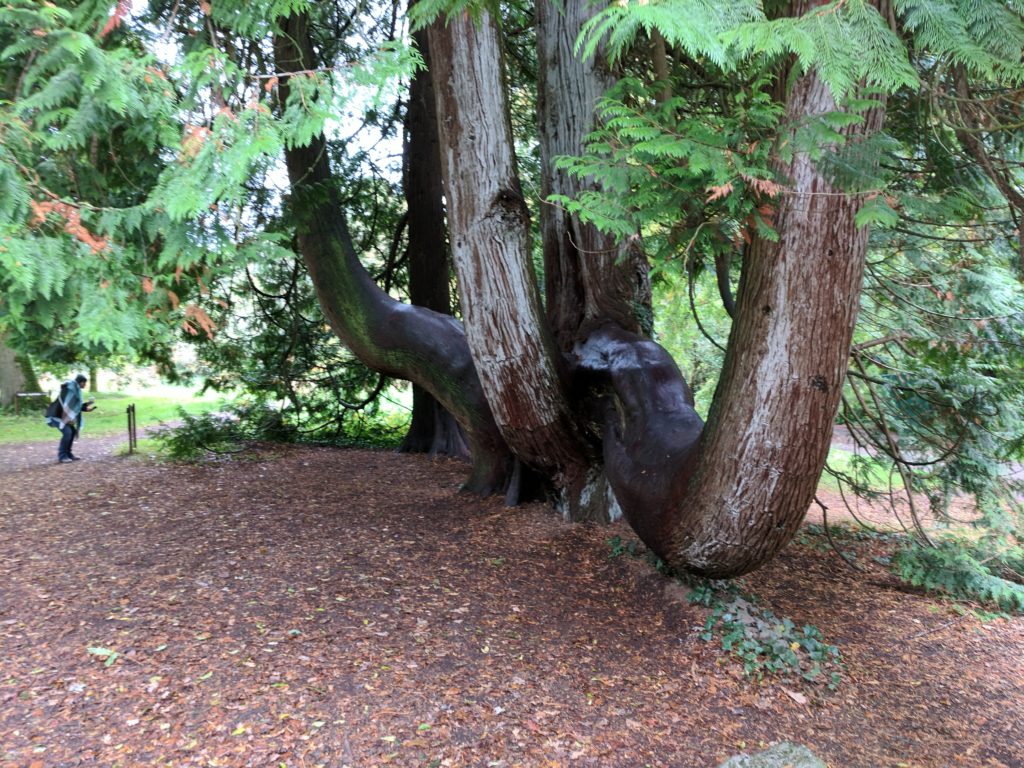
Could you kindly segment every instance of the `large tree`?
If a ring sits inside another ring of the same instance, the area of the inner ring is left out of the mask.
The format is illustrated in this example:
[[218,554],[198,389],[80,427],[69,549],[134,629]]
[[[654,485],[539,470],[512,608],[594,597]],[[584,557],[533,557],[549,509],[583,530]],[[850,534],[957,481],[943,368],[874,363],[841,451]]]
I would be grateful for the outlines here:
[[[569,244],[581,254],[574,261],[550,253],[561,281],[579,286],[576,294],[551,292],[549,311],[560,327],[545,323],[530,263],[529,229],[512,154],[502,76],[500,42],[495,20],[484,12],[480,19],[452,18],[430,36],[437,66],[439,116],[446,142],[446,187],[451,207],[450,224],[468,337],[489,404],[508,443],[519,456],[550,473],[574,517],[582,501],[595,499],[594,478],[603,470],[626,517],[648,545],[674,566],[714,576],[736,575],[763,563],[791,538],[811,501],[828,448],[854,323],[867,244],[867,230],[855,222],[862,200],[835,188],[806,151],[793,152],[774,169],[787,190],[777,209],[778,238],[755,237],[747,252],[725,367],[706,429],[693,408],[688,386],[667,352],[639,334],[627,311],[629,293],[601,304],[623,272],[623,261],[608,259],[605,267],[570,237],[577,224],[562,218],[544,244],[549,252]],[[559,53],[551,41],[575,39],[586,12],[570,1],[565,13],[542,13],[540,34],[547,71],[557,73],[542,80],[542,141],[560,140],[562,147],[582,149],[598,90],[581,85],[599,76],[596,66],[571,65],[565,41]],[[839,110],[831,87],[813,69],[797,74],[785,90],[784,129]],[[871,134],[881,125],[881,102],[840,132],[847,139]],[[578,84],[590,106],[565,98],[565,81]],[[581,324],[568,311],[579,307],[590,316]],[[813,9],[797,4],[790,12],[797,17]],[[558,76],[568,65],[576,67],[571,78]],[[606,241],[598,253],[617,250]]]
[[[245,221],[250,167],[284,155],[296,242],[331,328],[367,366],[422,386],[460,423],[473,457],[470,490],[506,493],[510,502],[533,490],[548,490],[571,519],[605,519],[621,512],[651,548],[677,568],[714,576],[738,575],[767,561],[791,538],[813,496],[841,396],[868,245],[867,223],[891,214],[878,161],[890,150],[881,136],[889,95],[921,87],[911,61],[946,62],[961,95],[965,79],[1001,85],[1020,83],[1020,9],[993,1],[960,8],[931,0],[735,3],[719,8],[691,0],[590,5],[578,0],[536,6],[537,175],[523,182],[520,116],[530,89],[510,82],[501,9],[494,4],[421,1],[416,7],[427,32],[419,34],[434,92],[448,238],[457,275],[462,323],[440,311],[403,304],[371,279],[352,232],[361,226],[341,192],[330,124],[340,110],[341,72],[357,65],[324,43],[336,18],[338,34],[348,34],[358,11],[333,4],[225,3],[167,9],[184,28],[187,120],[177,162],[163,171],[148,210],[224,226],[231,210],[246,242],[261,238]],[[678,366],[651,334],[650,254],[660,236],[657,258],[682,256],[691,275],[713,262],[724,302],[734,316],[717,391],[704,425]],[[416,174],[408,174],[410,249],[432,258],[445,248],[438,190],[415,192]],[[993,156],[992,139],[976,137],[979,112],[967,110],[956,130],[969,154]],[[406,165],[437,181],[427,140]],[[421,76],[405,119],[415,127],[426,81]],[[1014,179],[1011,165],[996,165],[988,175],[1003,190]],[[739,290],[733,302],[729,267],[739,268]],[[993,40],[993,18],[1014,44]],[[531,210],[539,207],[539,247],[535,246]]]
[[[593,15],[582,2],[569,1],[563,7],[543,6],[537,15],[540,174],[542,190],[565,200],[600,190],[602,182],[558,171],[556,156],[582,153],[600,96],[615,80],[601,37],[611,23],[620,25],[607,44],[618,48],[622,65],[666,76],[669,54],[729,73],[740,53],[765,60],[773,74],[756,85],[779,109],[765,176],[748,180],[752,191],[775,199],[760,210],[762,226],[745,228],[741,278],[723,371],[706,427],[695,411],[689,388],[668,352],[647,336],[649,311],[645,260],[632,237],[610,237],[570,212],[544,207],[540,216],[546,297],[537,284],[529,209],[517,165],[500,18],[486,7],[460,8],[428,27],[429,66],[435,90],[448,223],[464,324],[395,302],[370,281],[348,234],[343,202],[336,195],[323,135],[285,145],[301,250],[328,318],[345,343],[371,367],[412,380],[436,396],[464,426],[474,454],[475,470],[468,487],[486,491],[508,489],[510,501],[518,498],[525,477],[543,479],[569,518],[606,518],[620,509],[645,542],[673,566],[708,575],[731,576],[753,569],[773,556],[792,536],[812,499],[840,400],[868,241],[861,213],[868,197],[857,184],[844,184],[828,163],[839,147],[871,146],[884,117],[885,92],[915,82],[888,4],[796,2],[766,18],[754,4],[698,18],[698,29],[687,28],[673,3],[658,4],[669,16],[644,17],[645,6],[613,6],[598,17],[582,60],[572,45]],[[306,13],[283,16],[275,43],[281,102],[295,109],[294,78],[320,68]],[[623,34],[630,27],[663,27],[649,53]],[[845,33],[854,50],[836,58],[835,40]],[[879,157],[868,157],[858,172],[868,179]],[[672,83],[662,83],[659,99],[671,103]]]
[[[828,449],[858,307],[869,232],[858,216],[869,196],[842,184],[822,160],[830,147],[868,145],[884,123],[885,89],[913,80],[897,37],[894,8],[885,3],[859,5],[829,33],[850,31],[865,35],[851,43],[872,46],[840,74],[830,52],[779,63],[774,92],[783,109],[773,161],[774,228],[745,234],[741,280],[725,363],[706,428],[695,413],[687,385],[665,350],[637,333],[635,288],[628,258],[615,243],[587,238],[580,223],[559,212],[542,217],[548,282],[547,318],[542,314],[530,262],[529,230],[512,152],[497,22],[490,14],[451,16],[431,33],[438,83],[439,117],[446,145],[446,188],[451,207],[450,223],[469,343],[498,426],[515,453],[553,478],[569,515],[578,516],[599,494],[597,479],[604,473],[625,516],[649,546],[676,567],[715,576],[737,575],[765,562],[792,537],[812,499]],[[560,187],[551,156],[580,151],[600,89],[591,84],[610,81],[598,58],[579,63],[566,54],[587,18],[582,4],[567,2],[563,12],[539,12],[541,153],[547,190]],[[797,1],[779,14],[776,35],[843,14],[841,6]],[[688,23],[648,17],[647,24],[663,22],[683,54],[705,53]],[[830,136],[815,147],[802,146],[796,134],[819,121],[830,126]],[[751,49],[785,45],[752,42],[758,33],[751,31]],[[873,95],[855,105],[859,90]]]

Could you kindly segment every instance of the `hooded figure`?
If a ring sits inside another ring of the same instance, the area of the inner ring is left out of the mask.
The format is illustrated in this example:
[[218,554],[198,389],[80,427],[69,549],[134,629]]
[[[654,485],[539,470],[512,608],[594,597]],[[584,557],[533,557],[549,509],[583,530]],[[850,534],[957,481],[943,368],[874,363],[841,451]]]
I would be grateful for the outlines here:
[[81,389],[89,382],[86,376],[79,374],[73,379],[62,384],[59,398],[47,409],[46,420],[49,425],[60,430],[62,434],[58,450],[58,462],[65,463],[79,460],[71,451],[72,445],[81,428],[82,422],[82,413],[92,410],[91,402],[85,403]]

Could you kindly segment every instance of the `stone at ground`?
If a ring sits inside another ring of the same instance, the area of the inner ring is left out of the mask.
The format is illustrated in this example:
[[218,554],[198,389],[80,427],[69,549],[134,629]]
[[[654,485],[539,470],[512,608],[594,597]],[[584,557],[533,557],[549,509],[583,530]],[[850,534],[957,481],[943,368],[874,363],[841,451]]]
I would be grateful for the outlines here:
[[788,742],[782,742],[762,752],[752,755],[741,754],[730,758],[721,764],[718,768],[827,768],[826,764],[816,756],[806,747]]

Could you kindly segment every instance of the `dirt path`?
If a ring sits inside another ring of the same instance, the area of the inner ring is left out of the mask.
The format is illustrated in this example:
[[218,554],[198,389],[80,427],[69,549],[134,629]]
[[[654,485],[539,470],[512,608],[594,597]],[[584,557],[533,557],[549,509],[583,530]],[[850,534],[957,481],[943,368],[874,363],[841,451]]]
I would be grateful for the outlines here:
[[[57,464],[57,451],[60,435],[58,431],[53,430],[54,439],[50,441],[39,441],[19,443],[0,443],[0,476]],[[100,436],[95,437],[86,432],[74,442],[73,452],[85,461],[94,461],[113,457],[117,455],[122,446],[126,446],[128,441],[127,436],[123,434]],[[149,436],[163,425],[139,429],[139,438]]]
[[[10,474],[57,464],[57,447],[59,440],[59,433],[54,430],[55,440],[48,442],[40,442],[0,444],[0,475]],[[90,438],[86,435],[74,442],[75,453],[85,460],[94,460],[114,456],[121,445],[127,444],[127,438],[122,435]]]
[[165,465],[103,454],[73,465],[42,464],[2,476],[0,493],[0,767],[53,768],[68,766],[495,766],[635,766],[704,768],[737,751],[784,739],[805,743],[838,768],[1018,767],[1024,765],[1024,619],[982,621],[956,613],[949,604],[881,587],[884,541],[846,542],[869,572],[848,571],[820,538],[804,533],[772,564],[744,581],[777,615],[816,625],[844,650],[846,670],[838,691],[796,680],[750,680],[699,635],[706,614],[640,559],[609,556],[608,538],[628,529],[566,525],[543,504],[513,508],[456,493],[464,466],[387,453],[280,447],[257,456],[196,466]]

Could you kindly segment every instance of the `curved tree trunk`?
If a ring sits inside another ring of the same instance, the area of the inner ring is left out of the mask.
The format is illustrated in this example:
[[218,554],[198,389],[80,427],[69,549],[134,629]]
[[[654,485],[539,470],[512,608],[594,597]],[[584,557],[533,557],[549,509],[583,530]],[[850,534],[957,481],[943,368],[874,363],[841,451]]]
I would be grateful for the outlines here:
[[[395,301],[376,285],[358,260],[327,159],[325,139],[321,134],[305,146],[286,148],[285,158],[292,190],[292,208],[298,220],[298,238],[301,253],[315,287],[323,310],[334,331],[360,360],[377,371],[409,380],[424,387],[456,417],[466,433],[473,455],[473,471],[465,487],[475,492],[492,493],[506,489],[513,466],[512,457],[488,410],[461,325],[453,317]],[[276,66],[280,72],[307,70],[315,66],[306,15],[295,15],[282,20],[282,33],[274,38]],[[288,77],[283,75],[279,86],[282,104],[288,99]]]
[[[776,167],[780,178],[788,182],[777,208],[778,243],[757,237],[746,254],[726,360],[701,442],[694,441],[695,422],[674,412],[671,402],[680,400],[679,387],[669,383],[668,365],[660,353],[652,352],[653,365],[637,360],[633,371],[609,370],[624,413],[622,430],[610,429],[605,449],[609,477],[627,518],[649,546],[674,567],[714,577],[738,576],[768,561],[792,537],[810,505],[830,443],[858,307],[869,232],[854,221],[863,199],[834,188],[806,153],[797,153],[788,164]],[[787,101],[787,125],[838,109],[827,88],[812,71],[795,80]],[[881,107],[868,113],[865,123],[845,129],[848,141],[880,129],[885,111]],[[592,360],[614,348],[617,341],[596,333],[586,346]],[[666,409],[650,405],[655,393],[665,398]],[[679,431],[676,440],[666,435],[666,424]]]
[[[451,314],[450,287],[450,262],[445,225],[441,164],[427,34],[423,30],[413,33],[414,40],[428,66],[416,72],[410,85],[405,121],[404,167],[404,189],[408,212],[408,243],[406,254],[409,272],[409,297],[412,304],[446,314]],[[409,429],[399,449],[404,452],[419,452],[468,457],[469,449],[458,423],[428,391],[414,384],[412,417]]]
[[[854,222],[863,196],[845,194],[832,186],[806,153],[799,153],[777,173],[789,183],[779,203],[777,218],[778,243],[757,237],[746,255],[725,363],[709,417],[699,467],[674,522],[672,532],[657,548],[668,561],[708,575],[729,576],[749,571],[771,558],[792,537],[811,503],[828,450],[843,383],[857,313],[869,231]],[[838,110],[826,85],[812,72],[795,81],[787,101],[787,121],[790,126],[815,115]],[[867,114],[864,124],[845,129],[849,141],[880,129],[885,111],[880,107]]]

